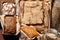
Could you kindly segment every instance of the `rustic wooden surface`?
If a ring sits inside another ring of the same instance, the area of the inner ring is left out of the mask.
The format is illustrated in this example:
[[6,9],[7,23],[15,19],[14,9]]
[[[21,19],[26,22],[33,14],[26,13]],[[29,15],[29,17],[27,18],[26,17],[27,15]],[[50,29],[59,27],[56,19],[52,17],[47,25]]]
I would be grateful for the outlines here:
[[[2,30],[0,28],[0,40],[4,40],[3,36],[2,35]],[[58,40],[60,40],[60,37],[58,37]],[[19,38],[19,40],[20,40],[20,39]]]

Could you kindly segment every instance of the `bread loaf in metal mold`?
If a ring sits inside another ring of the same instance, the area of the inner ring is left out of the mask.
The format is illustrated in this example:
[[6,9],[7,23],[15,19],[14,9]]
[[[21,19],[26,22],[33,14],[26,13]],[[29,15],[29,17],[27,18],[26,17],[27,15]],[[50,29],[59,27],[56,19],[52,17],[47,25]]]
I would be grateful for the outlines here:
[[16,32],[16,17],[14,16],[5,16],[4,19],[4,33],[6,33],[11,34],[9,33],[15,34]]

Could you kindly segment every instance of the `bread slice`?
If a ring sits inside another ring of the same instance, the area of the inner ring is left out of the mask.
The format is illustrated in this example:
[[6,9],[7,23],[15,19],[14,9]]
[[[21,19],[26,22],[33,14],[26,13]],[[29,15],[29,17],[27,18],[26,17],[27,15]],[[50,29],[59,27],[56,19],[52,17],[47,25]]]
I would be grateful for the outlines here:
[[32,27],[28,26],[23,26],[25,27],[21,27],[21,29],[29,38],[33,38],[39,36],[38,32]]

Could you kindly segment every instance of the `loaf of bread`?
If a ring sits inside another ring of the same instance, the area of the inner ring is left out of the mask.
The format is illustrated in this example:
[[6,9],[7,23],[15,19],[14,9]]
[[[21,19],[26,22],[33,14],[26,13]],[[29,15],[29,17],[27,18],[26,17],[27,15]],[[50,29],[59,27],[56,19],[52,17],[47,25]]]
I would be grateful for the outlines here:
[[2,13],[8,15],[14,15],[15,13],[15,4],[13,3],[3,3]]
[[[43,23],[43,12],[41,8],[42,8],[42,2],[39,1],[37,2],[37,1],[24,1],[24,4],[22,0],[20,3],[22,4],[20,8],[22,8],[23,7],[23,12],[21,13],[23,17],[22,17],[22,23],[24,23],[24,24],[37,24],[38,23],[38,24],[42,24]],[[22,3],[23,3],[23,4]]]
[[14,16],[5,16],[4,21],[4,33],[15,34],[16,32],[16,17]]
[[32,27],[28,26],[23,26],[25,27],[21,27],[21,29],[29,38],[33,38],[38,36],[39,35],[37,31]]

